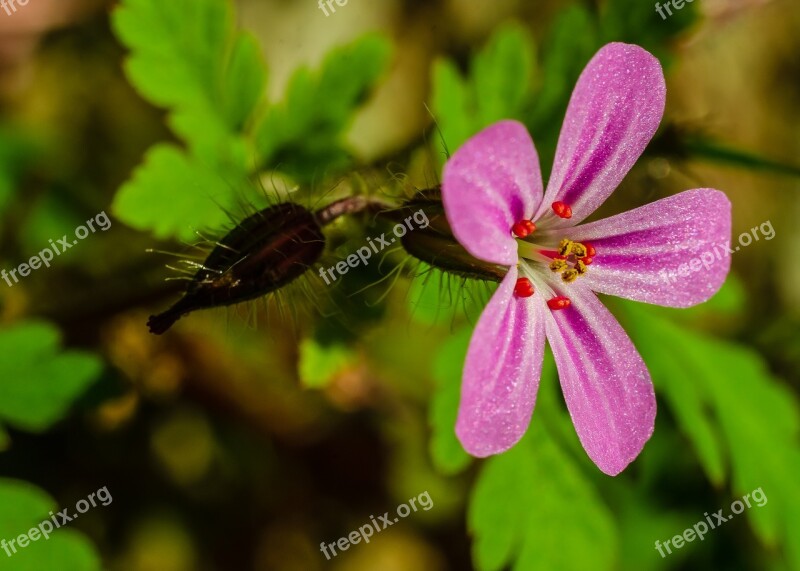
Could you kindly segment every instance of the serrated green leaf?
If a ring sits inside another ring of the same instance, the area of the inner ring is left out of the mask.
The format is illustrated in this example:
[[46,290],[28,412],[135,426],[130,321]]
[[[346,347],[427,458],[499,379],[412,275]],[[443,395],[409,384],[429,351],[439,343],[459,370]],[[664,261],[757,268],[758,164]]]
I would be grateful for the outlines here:
[[704,388],[693,380],[697,373],[683,360],[676,359],[673,351],[665,350],[664,339],[671,331],[667,322],[651,319],[646,315],[626,322],[626,329],[645,361],[656,385],[666,397],[684,434],[688,437],[708,478],[716,485],[722,485],[726,481],[727,465],[723,442],[710,408],[711,402]]
[[62,418],[75,399],[98,377],[102,367],[100,360],[92,354],[78,351],[63,351],[59,350],[60,338],[58,330],[47,322],[28,322],[0,331],[0,354],[14,355],[13,359],[0,360],[0,377],[3,381],[0,385],[0,419],[19,428],[34,432],[43,431]]
[[297,70],[290,79],[284,99],[280,104],[272,106],[256,128],[256,146],[260,157],[259,164],[279,169],[301,179],[311,178],[322,169],[338,168],[348,163],[348,155],[343,138],[356,110],[387,67],[391,46],[383,37],[371,34],[330,52],[315,73],[304,67]]
[[155,236],[161,238],[175,237],[186,240],[192,240],[195,231],[204,228],[217,228],[223,225],[227,220],[224,208],[228,208],[234,203],[235,189],[220,177],[216,171],[186,155],[181,149],[169,144],[161,144],[150,149],[141,165],[130,180],[123,185],[115,197],[112,207],[115,216],[134,228],[152,231]]
[[445,475],[457,474],[469,465],[471,458],[464,450],[455,434],[455,427],[459,405],[462,369],[471,335],[471,328],[463,328],[450,337],[440,350],[434,366],[433,376],[435,381],[435,390],[431,402],[429,414],[429,422],[432,428],[432,434],[430,442],[430,452],[435,467]]
[[255,111],[263,96],[267,82],[266,64],[263,60],[260,47],[255,37],[248,33],[241,33],[237,38],[229,61],[226,67],[223,82],[223,101],[224,115],[227,119],[227,124],[231,125],[234,130],[243,130],[247,122]]
[[473,133],[473,120],[470,110],[471,104],[471,95],[465,82],[454,62],[448,59],[438,59],[434,62],[432,80],[432,108],[444,146],[443,150],[451,154],[467,140]]
[[[673,395],[669,403],[681,423],[687,416],[694,421],[682,425],[692,441],[712,479],[717,477],[716,468],[708,469],[707,465],[715,463],[703,457],[720,444],[707,436],[711,429],[706,421],[698,424],[696,412],[685,412],[699,406],[697,400],[701,399],[725,444],[727,460],[731,467],[733,492],[740,496],[761,488],[769,502],[761,508],[753,507],[745,511],[759,537],[769,545],[783,545],[793,566],[800,569],[800,549],[795,541],[800,535],[800,492],[796,484],[796,475],[800,469],[800,406],[790,391],[772,378],[763,359],[750,349],[691,331],[652,315],[647,309],[626,303],[618,305],[625,308],[626,322],[633,339],[649,366],[658,363],[653,372],[657,388]],[[679,355],[681,370],[662,370],[658,354]]]
[[257,42],[250,34],[235,31],[232,4],[221,0],[177,0],[167,3],[154,0],[125,0],[114,13],[113,26],[119,38],[130,51],[126,69],[132,83],[147,100],[169,111],[168,124],[189,146],[186,154],[168,145],[160,145],[148,151],[144,164],[120,190],[114,204],[114,211],[120,219],[141,230],[151,230],[159,237],[190,238],[195,228],[220,225],[226,219],[223,209],[232,206],[234,189],[244,186],[253,164],[254,153],[245,130],[262,99],[266,80],[266,71]]
[[133,83],[150,102],[163,107],[193,106],[204,103],[213,105],[219,103],[217,88],[223,66],[227,43],[232,30],[233,16],[230,4],[216,0],[177,0],[167,3],[150,0],[124,0],[113,14],[112,22],[117,35],[132,52],[126,66]]
[[562,11],[555,20],[547,41],[542,49],[543,55],[540,88],[536,94],[529,114],[525,123],[535,132],[544,134],[536,140],[544,176],[548,173],[570,95],[581,72],[586,64],[601,45],[594,17],[587,9],[580,5],[573,5]]
[[0,556],[4,562],[3,568],[8,568],[17,571],[41,571],[47,569],[57,569],[61,571],[101,571],[101,563],[93,546],[82,534],[70,529],[54,529],[47,539],[39,531],[38,540],[29,542],[25,547],[20,547],[16,540],[12,548],[9,542],[37,527],[41,523],[50,518],[50,512],[57,510],[56,503],[41,490],[25,482],[0,478],[0,538],[5,539],[7,552],[1,552]]
[[[125,0],[115,12],[112,21],[116,34],[131,52],[124,66],[133,84],[145,98],[154,104],[179,114],[184,118],[172,126],[190,145],[197,141],[206,141],[210,138],[219,138],[234,130],[238,117],[225,124],[226,96],[224,87],[235,94],[240,86],[224,83],[230,46],[234,38],[232,5],[218,0],[176,0],[166,3],[155,0]],[[249,83],[250,78],[233,78]]]
[[433,69],[432,108],[446,148],[452,153],[468,138],[490,124],[502,119],[522,119],[530,100],[534,72],[535,46],[526,30],[518,24],[509,24],[499,28],[480,51],[472,58],[468,78],[463,78],[454,63],[447,59],[437,60]]
[[477,109],[477,121],[480,126],[485,126],[502,119],[519,117],[530,93],[535,57],[535,47],[532,39],[525,28],[519,25],[509,24],[494,34],[488,43],[473,59],[471,72],[471,81]]
[[486,461],[473,492],[468,513],[469,525],[474,534],[473,558],[476,568],[482,571],[498,571],[509,565],[515,571],[532,571],[540,569],[555,569],[567,571],[612,569],[615,561],[618,538],[612,517],[590,482],[585,478],[572,459],[559,448],[543,422],[534,422],[521,442],[509,451]]

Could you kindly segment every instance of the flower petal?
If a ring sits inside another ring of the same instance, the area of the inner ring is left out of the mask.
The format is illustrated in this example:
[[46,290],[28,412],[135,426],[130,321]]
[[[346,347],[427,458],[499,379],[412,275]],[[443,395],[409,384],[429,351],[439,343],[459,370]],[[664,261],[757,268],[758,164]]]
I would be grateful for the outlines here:
[[569,235],[574,240],[590,242],[597,251],[588,272],[581,279],[584,284],[595,291],[650,303],[673,307],[686,307],[705,301],[715,294],[724,282],[730,267],[728,248],[731,235],[731,205],[724,193],[713,189],[697,189],[684,192],[618,215],[574,228]]
[[638,455],[653,432],[656,409],[656,403],[653,386],[647,369],[628,336],[617,321],[589,289],[574,283],[559,293],[570,298],[572,304],[569,308],[548,313],[546,324],[547,337],[554,355],[565,400],[580,440],[589,457],[607,475],[617,475]]
[[518,221],[531,218],[541,200],[543,189],[538,158],[534,145],[525,127],[520,122],[507,120],[493,124],[471,138],[453,154],[444,166],[442,192],[446,216],[456,238],[473,256],[488,262],[511,266],[517,263],[517,246],[510,229]]
[[[619,184],[641,154],[655,132],[663,115],[666,93],[665,81],[659,61],[647,51],[635,45],[612,43],[603,47],[586,66],[578,81],[571,98],[560,135],[552,172],[543,201],[536,216],[548,215],[548,227],[564,227],[576,224],[588,216],[601,205]],[[562,220],[550,212],[552,202],[562,201],[572,208],[572,218]]]
[[535,403],[541,371],[545,339],[544,322],[545,316],[544,303],[538,295],[525,298],[516,297],[513,293],[519,270],[514,266],[509,271],[483,312],[473,333],[465,362],[458,419],[456,425],[456,433],[465,450],[474,456],[483,457],[502,452],[512,447],[523,435],[528,427]]

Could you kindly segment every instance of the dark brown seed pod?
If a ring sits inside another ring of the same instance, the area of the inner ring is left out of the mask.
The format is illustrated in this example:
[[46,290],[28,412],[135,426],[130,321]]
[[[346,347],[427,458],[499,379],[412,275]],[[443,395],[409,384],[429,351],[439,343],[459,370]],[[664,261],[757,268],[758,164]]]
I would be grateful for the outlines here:
[[301,276],[320,258],[325,246],[325,238],[316,215],[296,203],[281,203],[262,210],[246,218],[218,242],[190,283],[184,297],[164,312],[150,317],[148,326],[151,333],[162,334],[182,316],[196,310],[230,305],[260,297],[284,286]]
[[408,253],[431,266],[446,272],[470,279],[501,282],[507,271],[505,267],[485,262],[472,256],[455,238],[445,216],[440,187],[421,190],[400,207],[387,212],[386,216],[393,220],[401,221],[421,209],[429,221],[427,228],[418,228],[405,234],[401,239],[402,244]]

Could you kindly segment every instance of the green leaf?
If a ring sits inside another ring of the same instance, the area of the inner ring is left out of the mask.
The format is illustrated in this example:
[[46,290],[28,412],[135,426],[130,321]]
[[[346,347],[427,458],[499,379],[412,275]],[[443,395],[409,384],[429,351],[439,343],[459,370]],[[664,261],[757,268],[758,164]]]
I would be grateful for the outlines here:
[[700,462],[709,479],[717,486],[722,485],[726,479],[727,467],[722,437],[710,409],[711,402],[707,393],[692,375],[686,375],[686,361],[677,359],[673,351],[667,350],[664,344],[664,336],[670,334],[669,323],[650,318],[649,312],[641,314],[626,324],[626,330],[634,341],[636,346],[652,374],[656,386],[662,391],[675,415],[676,419],[693,446]]
[[232,35],[233,14],[230,4],[216,0],[177,0],[167,3],[150,0],[125,0],[115,12],[112,21],[117,36],[131,52],[124,66],[132,83],[148,101],[180,115],[183,119],[172,127],[188,142],[225,139],[226,130],[221,112],[224,107],[220,86],[223,76],[228,43]]
[[[720,481],[720,465],[723,459],[730,465],[732,488],[739,497],[760,488],[769,500],[763,507],[752,507],[745,512],[751,521],[758,536],[769,545],[784,544],[789,559],[795,568],[800,568],[800,551],[796,539],[800,534],[800,491],[796,484],[796,475],[800,469],[800,406],[790,390],[770,375],[766,364],[759,355],[749,349],[688,330],[651,315],[649,311],[634,304],[620,304],[625,310],[626,326],[652,372],[657,388],[666,394],[678,420],[698,453],[702,464],[712,481]],[[680,368],[669,368],[658,355],[679,356]]]
[[131,82],[147,100],[169,111],[168,122],[171,128],[189,146],[186,154],[171,146],[163,144],[150,149],[136,175],[121,188],[114,203],[115,214],[122,220],[140,230],[151,230],[159,237],[191,238],[194,228],[216,226],[226,220],[223,210],[234,203],[235,190],[245,186],[253,161],[254,154],[246,130],[263,97],[267,73],[257,43],[251,35],[235,30],[232,4],[222,0],[176,0],[166,3],[155,0],[124,0],[113,16],[113,27],[120,40],[131,51],[125,67]]
[[305,67],[297,70],[290,79],[283,102],[271,107],[256,128],[256,145],[259,155],[259,164],[276,168],[301,179],[310,179],[322,169],[342,167],[349,162],[349,154],[345,148],[344,135],[352,120],[355,112],[384,71],[389,60],[390,48],[388,41],[377,35],[369,34],[351,44],[331,50],[316,73]]
[[[101,571],[101,563],[92,544],[81,534],[74,530],[61,528],[55,529],[46,537],[41,534],[40,524],[45,521],[50,521],[50,512],[58,509],[56,503],[41,490],[25,482],[0,478],[0,539],[4,539],[11,558],[8,568],[17,571],[41,571],[45,569],[57,569],[61,571]],[[20,535],[28,533],[35,528],[39,531],[37,541],[31,541],[24,547],[19,546],[17,539]],[[0,556],[3,561],[10,557],[8,553],[2,552]],[[11,540],[15,541],[13,549],[10,544]],[[42,528],[47,531],[47,525]]]
[[230,60],[226,68],[223,81],[224,88],[223,92],[224,114],[228,124],[233,126],[235,130],[243,130],[247,122],[256,110],[263,97],[267,82],[266,65],[262,58],[260,46],[255,38],[250,33],[241,33],[236,40]]
[[440,350],[434,366],[433,376],[435,381],[435,391],[432,398],[429,414],[429,422],[432,428],[432,434],[430,442],[430,452],[435,467],[442,473],[449,475],[458,473],[470,464],[471,458],[464,450],[454,433],[460,396],[462,369],[472,331],[472,328],[462,328],[447,340]]
[[102,363],[96,356],[82,351],[60,351],[60,336],[58,330],[48,323],[30,321],[0,331],[0,354],[13,355],[13,359],[0,359],[0,378],[4,380],[0,385],[0,419],[19,428],[34,432],[44,431],[64,416],[71,405],[101,373]]
[[44,153],[44,144],[25,132],[19,131],[13,127],[0,124],[0,213],[2,213],[13,196],[17,179],[34,161]]
[[[116,34],[131,53],[125,67],[133,84],[147,100],[178,115],[181,119],[171,121],[172,126],[181,137],[191,145],[217,138],[220,149],[226,145],[226,137],[241,130],[262,96],[267,74],[256,41],[249,35],[235,32],[232,4],[219,0],[176,0],[166,3],[155,0],[125,0],[115,12],[112,21]],[[205,157],[212,161],[213,153]]]
[[408,298],[409,311],[414,319],[426,325],[436,324],[451,327],[464,317],[473,322],[477,320],[496,287],[496,283],[475,281],[443,272],[421,262],[417,271],[420,277],[411,282]]
[[175,237],[185,240],[195,239],[195,231],[204,228],[218,228],[228,220],[224,210],[233,206],[235,194],[234,189],[227,181],[220,179],[220,174],[203,163],[188,156],[180,148],[167,144],[160,144],[150,149],[141,165],[130,180],[123,185],[115,197],[112,207],[115,216],[133,228],[152,231],[157,238]]
[[444,151],[451,154],[467,140],[475,132],[473,125],[474,121],[470,110],[472,97],[466,82],[459,72],[455,63],[448,59],[437,59],[434,63],[432,81],[432,105],[434,114],[443,142]]
[[573,5],[562,11],[558,16],[552,27],[548,40],[544,45],[540,88],[536,94],[525,121],[531,130],[537,134],[536,145],[544,175],[548,173],[554,156],[556,143],[562,124],[569,99],[576,82],[584,67],[601,45],[593,15],[581,5]]
[[517,24],[507,24],[496,31],[485,46],[472,59],[469,76],[463,79],[455,64],[450,59],[437,60],[433,69],[432,105],[437,124],[441,131],[446,149],[453,152],[468,138],[490,124],[502,119],[521,119],[529,102],[534,72],[535,46],[526,29]]
[[534,421],[523,440],[509,451],[486,461],[473,492],[468,513],[469,526],[474,534],[473,559],[478,571],[498,571],[509,565],[515,571],[530,571],[542,569],[556,569],[563,571],[592,569],[600,571],[613,568],[618,544],[617,532],[611,515],[594,488],[567,454],[559,448],[544,423]]
[[519,117],[530,93],[535,55],[535,47],[532,39],[524,27],[514,24],[510,24],[503,27],[491,37],[488,43],[473,59],[471,71],[471,79],[477,112],[478,125],[482,127],[502,119]]
[[307,338],[300,343],[299,372],[301,380],[307,388],[323,388],[330,384],[336,376],[355,360],[356,354],[346,345],[339,343],[335,343],[324,345],[312,338]]

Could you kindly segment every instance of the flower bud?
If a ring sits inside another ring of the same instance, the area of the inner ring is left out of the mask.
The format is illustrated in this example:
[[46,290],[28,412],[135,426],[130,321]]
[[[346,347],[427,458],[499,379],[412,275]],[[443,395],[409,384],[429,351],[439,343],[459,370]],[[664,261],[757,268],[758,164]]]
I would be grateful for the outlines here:
[[194,310],[230,305],[260,297],[284,286],[301,276],[320,258],[325,246],[325,237],[314,214],[300,205],[287,202],[268,207],[246,218],[218,242],[190,283],[183,298],[163,313],[150,317],[147,325],[153,334],[162,334],[182,316]]
[[417,228],[401,237],[402,244],[408,253],[416,258],[437,269],[471,279],[500,282],[508,271],[505,267],[483,261],[472,256],[455,238],[445,216],[441,195],[441,187],[430,188],[419,191],[401,207],[388,212],[387,216],[396,221],[400,222],[422,209],[430,223],[426,228]]

